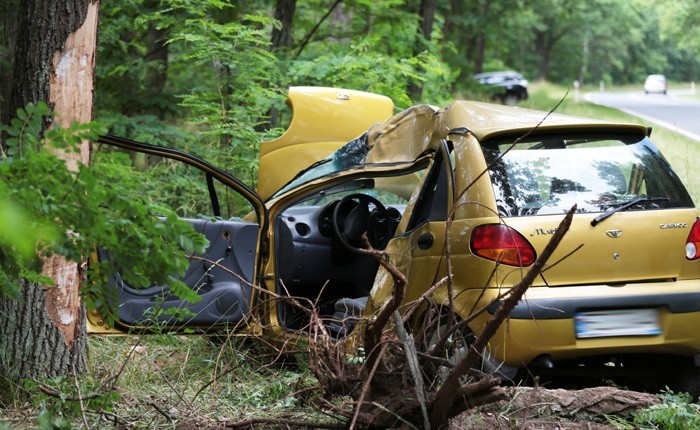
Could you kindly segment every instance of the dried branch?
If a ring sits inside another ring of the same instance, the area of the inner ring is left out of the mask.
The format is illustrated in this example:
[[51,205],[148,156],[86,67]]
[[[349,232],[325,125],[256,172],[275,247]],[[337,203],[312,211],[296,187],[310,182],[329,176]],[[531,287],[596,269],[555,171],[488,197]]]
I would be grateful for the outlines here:
[[365,369],[370,368],[375,368],[375,361],[380,360],[381,356],[377,347],[381,342],[381,336],[391,317],[394,311],[398,310],[404,298],[407,281],[405,275],[386,259],[386,253],[373,248],[364,234],[363,236],[363,243],[364,249],[360,250],[368,255],[373,256],[379,263],[383,267],[388,271],[394,281],[393,292],[389,301],[382,307],[377,315],[374,319],[369,321],[365,329],[363,338],[367,356]]
[[413,336],[405,330],[401,316],[397,310],[393,313],[395,327],[398,337],[402,342],[409,369],[415,383],[416,394],[424,421],[424,429],[430,430],[430,424],[425,389],[424,382],[420,368],[419,362]]
[[476,362],[484,348],[511,311],[520,300],[527,289],[538,275],[568,230],[577,207],[575,204],[567,213],[542,253],[525,275],[522,280],[511,289],[510,294],[502,303],[488,322],[480,336],[474,342],[465,356],[450,373],[436,395],[431,412],[431,425],[437,428],[448,419],[456,400],[461,397],[459,392],[460,380]]
[[347,425],[340,423],[332,423],[314,422],[282,418],[254,418],[230,423],[226,423],[224,428],[231,429],[253,429],[265,424],[273,425],[277,425],[283,428],[290,428],[327,429],[346,429]]
[[330,15],[333,11],[343,0],[336,0],[326,13],[309,32],[304,38],[301,43],[294,57],[294,59],[298,57],[309,42],[315,33],[321,25]]

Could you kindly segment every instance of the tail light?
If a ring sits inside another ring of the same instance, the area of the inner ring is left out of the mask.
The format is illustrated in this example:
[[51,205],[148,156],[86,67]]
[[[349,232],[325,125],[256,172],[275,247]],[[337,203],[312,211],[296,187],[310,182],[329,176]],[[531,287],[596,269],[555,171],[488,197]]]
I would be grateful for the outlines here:
[[686,242],[686,258],[689,260],[697,260],[700,256],[700,220],[696,220],[691,229]]
[[536,253],[531,244],[522,235],[512,228],[502,224],[487,224],[476,227],[473,231],[471,238],[471,247],[472,253],[481,257],[507,265],[518,266],[528,266],[534,263],[536,259]]

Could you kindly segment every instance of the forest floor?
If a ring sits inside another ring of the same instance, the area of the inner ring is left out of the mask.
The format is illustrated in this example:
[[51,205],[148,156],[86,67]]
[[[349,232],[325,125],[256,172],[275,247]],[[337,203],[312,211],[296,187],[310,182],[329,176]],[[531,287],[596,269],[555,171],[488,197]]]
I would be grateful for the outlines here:
[[[304,354],[294,362],[280,363],[250,342],[217,345],[200,336],[178,336],[165,335],[143,337],[129,336],[112,338],[90,337],[90,371],[77,379],[67,378],[37,382],[21,387],[28,395],[26,402],[2,405],[0,412],[0,429],[29,428],[118,429],[236,429],[345,428],[322,406],[329,401],[338,404],[348,399],[328,399],[308,370]],[[651,405],[668,406],[663,412],[678,414],[686,410],[700,418],[700,405],[680,402],[652,394],[631,391],[612,386],[601,386],[572,390],[522,386],[507,387],[507,400],[470,410],[451,421],[451,429],[608,429],[665,428],[633,423],[632,413],[647,410]],[[298,422],[319,423],[326,426],[293,426]],[[700,428],[699,425],[675,428]]]

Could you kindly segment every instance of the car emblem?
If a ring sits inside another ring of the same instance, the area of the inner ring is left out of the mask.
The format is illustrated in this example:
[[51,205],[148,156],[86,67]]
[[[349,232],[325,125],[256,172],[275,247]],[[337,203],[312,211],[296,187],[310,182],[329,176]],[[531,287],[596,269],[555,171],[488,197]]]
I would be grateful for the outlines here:
[[622,233],[622,230],[608,230],[605,232],[608,237],[613,238],[617,238],[621,237]]
[[340,100],[350,100],[350,96],[348,94],[342,93],[340,93],[336,95],[336,98]]

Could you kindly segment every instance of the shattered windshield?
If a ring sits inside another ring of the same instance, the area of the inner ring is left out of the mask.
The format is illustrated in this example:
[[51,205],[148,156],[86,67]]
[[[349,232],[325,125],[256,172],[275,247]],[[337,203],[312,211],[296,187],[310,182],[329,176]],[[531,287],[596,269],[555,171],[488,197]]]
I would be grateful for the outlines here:
[[636,210],[683,207],[693,207],[692,201],[678,177],[650,140],[643,136],[603,134],[603,135],[545,136],[518,143],[510,149],[512,142],[500,141],[484,145],[483,150],[487,161],[500,216],[513,216],[559,214],[564,213],[577,203],[579,212],[602,212],[622,206],[642,197],[650,204],[635,206]]
[[272,198],[276,197],[288,191],[301,185],[322,177],[331,175],[338,172],[352,168],[364,165],[366,156],[368,152],[367,141],[367,133],[349,142],[328,157],[313,164],[301,172],[293,179],[273,195]]

